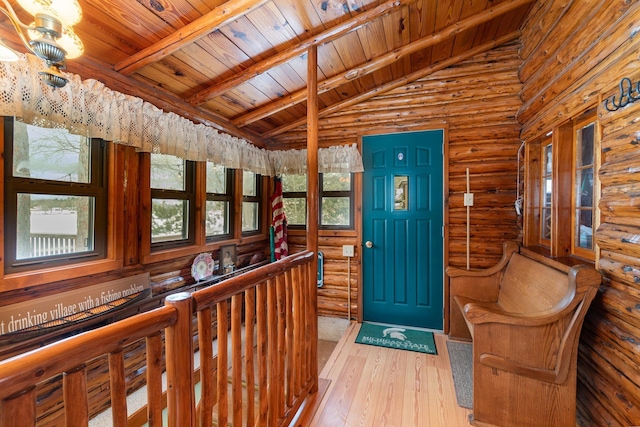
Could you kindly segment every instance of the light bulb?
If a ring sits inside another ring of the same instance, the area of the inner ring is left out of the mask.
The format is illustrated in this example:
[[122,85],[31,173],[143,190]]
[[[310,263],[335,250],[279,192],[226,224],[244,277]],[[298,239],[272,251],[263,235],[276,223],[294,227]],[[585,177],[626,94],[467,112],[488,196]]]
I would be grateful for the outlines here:
[[82,18],[82,10],[77,0],[52,0],[50,5],[50,9],[55,13],[60,20],[64,26],[69,27],[74,25],[78,23]]
[[66,52],[66,59],[73,59],[78,57],[82,55],[84,51],[84,47],[81,40],[70,27],[63,27],[63,33],[61,37],[56,41]]
[[18,4],[25,10],[29,13],[34,16],[38,13],[48,10],[48,6],[49,2],[46,2],[42,0],[17,0]]

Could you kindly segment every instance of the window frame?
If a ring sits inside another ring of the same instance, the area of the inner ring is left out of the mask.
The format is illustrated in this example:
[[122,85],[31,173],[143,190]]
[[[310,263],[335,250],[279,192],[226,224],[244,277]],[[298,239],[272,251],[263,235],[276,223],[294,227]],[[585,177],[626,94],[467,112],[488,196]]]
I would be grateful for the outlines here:
[[[525,201],[526,205],[524,223],[523,244],[528,247],[538,247],[540,251],[554,258],[577,258],[594,263],[597,253],[597,245],[595,241],[595,233],[592,234],[593,251],[575,246],[576,203],[575,190],[577,129],[582,126],[594,123],[593,172],[592,230],[596,230],[599,223],[600,212],[598,207],[599,189],[598,171],[600,166],[600,126],[595,106],[553,128],[546,136],[527,144],[526,157]],[[547,246],[542,238],[541,226],[544,197],[543,165],[544,161],[543,145],[551,134],[552,152],[552,175],[551,240]]]
[[[205,239],[207,243],[222,241],[232,239],[234,231],[234,189],[235,187],[234,182],[235,176],[234,169],[223,167],[225,171],[225,182],[226,186],[225,193],[210,193],[206,191],[206,175],[205,178],[204,188],[205,196],[204,208],[205,224],[204,229]],[[222,201],[227,202],[228,209],[227,216],[228,223],[227,226],[227,233],[215,235],[207,235],[206,228],[206,201]],[[205,175],[207,163],[214,164],[211,162],[204,162]]]
[[[318,203],[318,218],[317,218],[319,230],[355,230],[355,224],[355,177],[355,173],[349,173],[350,177],[350,190],[346,191],[334,191],[324,190],[324,173],[319,173],[318,188],[319,188]],[[349,197],[349,225],[322,225],[323,199],[333,197],[338,198]],[[307,192],[296,191],[294,192],[287,192],[283,190],[283,198],[287,198],[304,199],[306,207],[307,205]],[[288,224],[288,228],[295,230],[305,230],[307,225],[306,222],[307,218],[305,216],[305,224]],[[301,174],[292,174],[296,176]]]
[[[319,189],[319,201],[318,212],[319,216],[318,220],[319,228],[326,230],[350,230],[354,228],[354,178],[353,173],[349,173],[350,177],[350,190],[346,191],[332,190],[324,190],[324,173],[320,173],[318,185]],[[323,200],[325,198],[349,198],[349,223],[346,225],[322,225],[323,209],[324,204]]]
[[[14,117],[5,116],[3,121],[4,179],[3,195],[4,199],[4,217],[3,226],[5,231],[3,245],[4,255],[3,264],[3,276],[33,273],[44,269],[77,267],[83,263],[107,260],[109,256],[109,247],[114,245],[110,235],[108,221],[110,204],[109,197],[109,166],[111,161],[106,141],[98,138],[89,138],[91,146],[90,167],[90,183],[57,181],[13,176],[13,153]],[[17,260],[16,254],[17,236],[13,233],[7,233],[6,230],[17,230],[17,197],[18,193],[90,197],[94,197],[94,217],[91,221],[93,236],[93,250],[52,256]]]
[[[553,155],[553,141],[551,135],[549,135],[540,143],[540,158],[542,159],[540,163],[540,199],[537,230],[539,244],[550,249],[553,236],[553,219],[554,221],[553,208],[554,191],[553,182],[554,184],[553,175],[554,164]],[[544,235],[545,210],[549,209],[549,225],[550,236],[548,240]],[[547,179],[551,181],[550,205],[547,207],[545,202],[546,196],[546,183]],[[545,156],[547,147],[550,147],[551,151],[551,170],[547,171],[546,168],[546,156]]]
[[[263,233],[263,188],[263,176],[254,172],[254,185],[255,195],[249,196],[244,194],[244,170],[240,170],[240,174],[242,178],[241,193],[240,214],[241,222],[240,227],[242,236],[249,236],[258,235]],[[257,203],[257,229],[253,230],[242,230],[242,224],[243,222],[242,215],[244,211],[244,203]]]
[[[149,155],[149,181],[150,199],[149,222],[149,237],[150,249],[152,253],[160,251],[194,245],[196,241],[196,213],[197,209],[196,202],[196,162],[182,159],[184,163],[184,190],[157,189],[151,187],[151,171],[153,166],[151,160],[151,155]],[[188,202],[188,213],[182,221],[187,221],[186,232],[187,230],[187,238],[160,242],[152,242],[153,237],[151,227],[153,204],[153,200],[183,200]]]
[[[596,155],[598,144],[598,126],[596,114],[575,119],[573,129],[573,147],[574,153],[572,167],[572,188],[571,195],[572,206],[571,247],[571,251],[573,255],[593,261],[595,258],[595,245],[594,234],[597,215],[596,210],[596,164],[597,160]],[[578,211],[576,190],[578,165],[577,167],[578,160],[577,156],[578,152],[578,142],[577,131],[593,125],[593,152],[592,163],[586,167],[583,164],[580,168],[581,170],[593,168],[592,199],[590,209],[592,221],[591,220],[592,236],[592,249],[583,248],[576,244],[577,212]]]

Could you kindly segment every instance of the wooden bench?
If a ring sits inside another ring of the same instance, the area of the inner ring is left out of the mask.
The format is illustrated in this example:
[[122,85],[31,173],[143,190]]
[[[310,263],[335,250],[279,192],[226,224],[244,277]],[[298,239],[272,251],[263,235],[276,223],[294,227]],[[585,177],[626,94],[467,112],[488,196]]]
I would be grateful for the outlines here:
[[487,426],[576,427],[576,374],[578,341],[584,317],[601,281],[601,275],[592,268],[583,265],[564,268],[552,266],[519,253],[517,243],[509,242],[504,245],[503,259],[494,267],[484,270],[465,270],[448,266],[446,271],[450,279],[451,314],[450,338],[472,337],[473,341],[473,408],[472,425]]

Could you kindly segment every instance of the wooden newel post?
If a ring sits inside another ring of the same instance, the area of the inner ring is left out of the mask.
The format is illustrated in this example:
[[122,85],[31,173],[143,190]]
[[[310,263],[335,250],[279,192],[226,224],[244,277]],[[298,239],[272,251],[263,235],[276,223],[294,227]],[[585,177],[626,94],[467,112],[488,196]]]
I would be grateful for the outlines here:
[[313,383],[311,389],[312,393],[317,391],[318,381],[317,340],[317,293],[316,278],[318,262],[317,256],[318,252],[319,191],[318,186],[318,105],[317,62],[317,46],[313,45],[308,51],[307,62],[308,67],[307,86],[308,91],[307,112],[307,230],[307,249],[314,252],[315,256],[310,266],[309,279],[310,292],[308,316],[308,328],[310,352],[310,375]]
[[192,314],[192,299],[189,293],[183,292],[168,296],[165,300],[165,304],[174,307],[178,313],[176,323],[165,330],[167,383],[167,405],[169,417],[169,427],[195,427],[195,402],[193,378]]

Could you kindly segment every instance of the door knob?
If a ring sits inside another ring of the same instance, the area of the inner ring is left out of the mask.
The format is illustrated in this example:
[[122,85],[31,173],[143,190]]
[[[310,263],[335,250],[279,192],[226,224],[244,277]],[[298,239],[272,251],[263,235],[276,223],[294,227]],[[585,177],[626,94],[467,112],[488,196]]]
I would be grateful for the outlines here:
[[367,248],[371,248],[373,247],[373,243],[370,241],[366,241],[365,245]]

